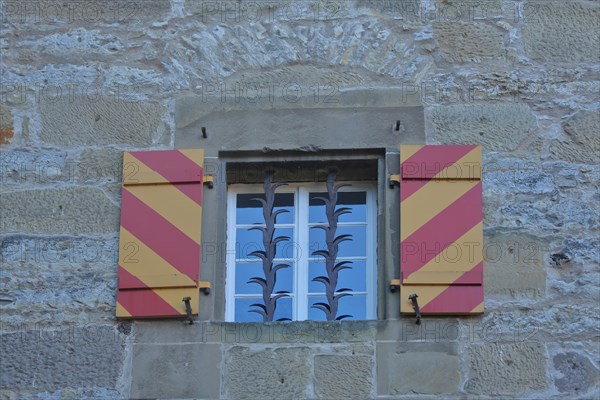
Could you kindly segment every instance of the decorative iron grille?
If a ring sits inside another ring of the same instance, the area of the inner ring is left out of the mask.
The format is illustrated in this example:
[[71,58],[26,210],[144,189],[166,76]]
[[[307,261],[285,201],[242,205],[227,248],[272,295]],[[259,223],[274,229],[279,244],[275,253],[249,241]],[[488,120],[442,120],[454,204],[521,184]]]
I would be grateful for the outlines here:
[[323,257],[326,269],[327,276],[317,276],[312,280],[321,283],[325,286],[325,291],[327,302],[319,302],[312,305],[312,307],[322,310],[329,321],[336,320],[341,320],[345,318],[350,318],[353,316],[348,314],[337,316],[338,312],[339,300],[343,297],[348,296],[352,296],[352,289],[348,288],[337,288],[339,275],[340,271],[351,268],[352,261],[342,261],[336,263],[339,246],[342,242],[352,240],[352,234],[336,235],[338,220],[341,215],[347,214],[351,213],[351,208],[346,207],[342,207],[336,210],[339,188],[352,185],[348,184],[335,184],[336,172],[329,172],[326,184],[328,197],[315,196],[313,199],[323,201],[325,205],[325,209],[328,225],[323,225],[311,227],[311,229],[322,229],[325,233],[325,240],[327,249],[316,250],[311,255]]

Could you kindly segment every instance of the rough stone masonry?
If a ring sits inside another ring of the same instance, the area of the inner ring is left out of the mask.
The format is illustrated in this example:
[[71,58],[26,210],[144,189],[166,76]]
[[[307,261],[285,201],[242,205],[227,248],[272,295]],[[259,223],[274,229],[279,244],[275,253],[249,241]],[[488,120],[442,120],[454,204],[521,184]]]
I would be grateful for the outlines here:
[[[0,399],[208,398],[212,399],[481,398],[580,399],[600,398],[599,267],[600,6],[597,1],[476,0],[275,0],[271,1],[137,0],[0,0],[0,72],[0,261]],[[431,319],[418,328],[407,318],[330,324],[305,322],[286,325],[227,324],[218,317],[189,327],[174,321],[119,322],[114,319],[122,151],[173,148],[180,140],[179,131],[212,111],[290,108],[365,107],[375,98],[398,101],[397,92],[420,99],[425,112],[425,131],[427,144],[483,144],[484,153],[485,278],[486,312],[482,317]],[[181,105],[196,104],[194,113]]]

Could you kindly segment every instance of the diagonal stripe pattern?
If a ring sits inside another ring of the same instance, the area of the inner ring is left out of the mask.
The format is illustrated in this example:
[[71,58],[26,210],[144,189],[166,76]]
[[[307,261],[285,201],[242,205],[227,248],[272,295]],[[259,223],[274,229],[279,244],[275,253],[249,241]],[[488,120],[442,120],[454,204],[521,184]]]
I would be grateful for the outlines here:
[[197,315],[201,233],[203,165],[204,154],[202,149],[135,152],[124,153],[123,161],[123,176],[116,317],[121,318],[178,317],[186,314],[184,297],[191,297],[192,312]]
[[401,147],[401,180],[400,184],[401,210],[401,313],[414,313],[409,295],[416,292],[421,312],[425,314],[471,314],[483,312],[483,255],[481,156],[481,146],[434,146],[406,145]]

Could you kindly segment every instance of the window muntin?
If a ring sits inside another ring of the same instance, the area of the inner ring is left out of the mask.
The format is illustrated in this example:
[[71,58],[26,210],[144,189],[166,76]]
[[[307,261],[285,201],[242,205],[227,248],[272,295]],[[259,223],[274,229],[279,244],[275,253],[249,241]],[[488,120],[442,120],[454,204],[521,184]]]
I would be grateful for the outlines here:
[[[310,306],[324,300],[325,290],[323,283],[311,281],[315,277],[323,274],[325,267],[321,256],[313,255],[314,251],[326,248],[324,231],[311,227],[327,224],[324,205],[313,197],[326,194],[325,184],[292,184],[276,189],[274,210],[285,209],[290,212],[278,215],[275,226],[276,234],[290,237],[289,241],[279,243],[274,263],[287,263],[289,267],[278,271],[274,293],[281,291],[288,291],[290,296],[278,299],[274,320],[282,318],[293,320],[326,320],[324,312]],[[340,243],[336,262],[352,261],[352,268],[340,271],[337,289],[352,288],[352,295],[339,299],[338,315],[352,315],[351,320],[376,319],[376,185],[362,182],[351,182],[351,186],[340,189],[336,208],[349,207],[353,213],[341,215],[338,221],[337,235],[349,233],[353,235],[353,241]],[[229,186],[228,199],[228,217],[226,303],[226,320],[240,322],[262,322],[261,315],[249,311],[252,304],[262,303],[262,289],[257,283],[248,283],[249,278],[262,275],[262,261],[256,257],[247,255],[256,250],[264,250],[261,232],[247,229],[258,226],[265,226],[260,202],[251,199],[264,196],[262,185],[233,184]]]

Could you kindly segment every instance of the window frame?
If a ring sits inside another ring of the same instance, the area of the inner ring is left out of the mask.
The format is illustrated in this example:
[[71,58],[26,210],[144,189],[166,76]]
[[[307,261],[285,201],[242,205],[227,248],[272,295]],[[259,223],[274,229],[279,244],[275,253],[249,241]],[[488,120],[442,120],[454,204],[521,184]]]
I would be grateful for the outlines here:
[[[340,192],[366,192],[366,311],[365,320],[377,320],[377,316],[378,244],[377,226],[378,194],[377,181],[341,181],[335,183],[347,183],[353,186],[340,188]],[[237,194],[264,193],[262,184],[250,184],[236,183],[228,185],[227,190],[226,215],[226,264],[225,287],[225,322],[241,322],[235,320],[235,299],[242,296],[235,295],[236,235],[237,223],[236,219],[237,199]],[[297,182],[278,188],[276,193],[294,193],[295,212],[293,228],[296,243],[310,245],[308,237],[311,225],[309,221],[309,192],[326,192],[325,182]],[[308,301],[310,295],[308,289],[308,267],[311,256],[308,251],[301,251],[299,256],[297,252],[298,246],[294,246],[294,254],[292,259],[295,264],[292,296],[296,301],[292,309],[292,321],[308,321]],[[299,298],[307,300],[300,302]]]

